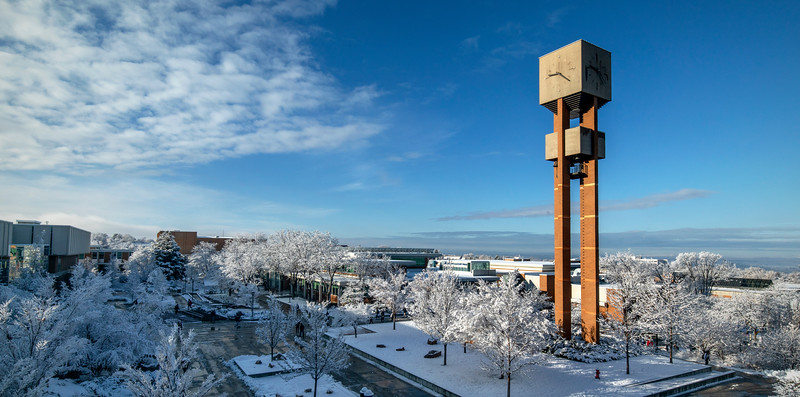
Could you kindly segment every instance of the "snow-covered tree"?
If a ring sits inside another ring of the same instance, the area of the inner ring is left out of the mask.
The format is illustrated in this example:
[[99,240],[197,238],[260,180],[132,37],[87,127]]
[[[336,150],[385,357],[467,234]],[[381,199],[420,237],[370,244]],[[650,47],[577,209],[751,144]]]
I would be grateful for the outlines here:
[[[305,340],[299,337],[295,338],[296,346],[292,346],[287,354],[290,360],[301,366],[300,373],[309,374],[314,380],[314,389],[313,396],[317,397],[317,387],[318,381],[322,376],[339,373],[349,366],[348,353],[346,346],[340,336],[330,337],[326,336],[331,318],[327,314],[324,304],[315,304],[310,302],[305,306],[301,306],[300,309],[303,321],[307,324]],[[341,325],[333,321],[330,326],[336,327]]]
[[511,396],[511,377],[526,366],[534,363],[535,358],[557,331],[548,314],[552,306],[545,295],[534,289],[529,291],[520,283],[520,279],[512,275],[503,278],[500,282],[492,284],[480,282],[475,295],[470,295],[469,304],[474,313],[467,323],[456,322],[458,326],[467,327],[469,335],[476,347],[485,354],[487,360],[484,364],[487,369],[500,372],[507,380],[507,397]]
[[432,337],[438,339],[443,345],[443,364],[447,365],[447,347],[449,343],[463,341],[460,326],[460,320],[465,316],[464,309],[464,293],[459,284],[457,275],[451,271],[441,271],[427,270],[417,275],[409,286],[411,301],[411,313],[416,326]]
[[694,293],[709,296],[714,286],[722,279],[726,277],[730,272],[730,266],[723,260],[721,254],[706,252],[681,253],[676,257],[674,265],[677,270],[682,270],[686,272],[690,288]]
[[[282,271],[290,277],[293,297],[297,291],[297,281],[300,276],[308,276],[321,273],[321,265],[325,262],[325,258],[331,254],[331,248],[336,245],[336,241],[329,234],[317,231],[311,232],[292,230],[284,230],[271,235],[272,243],[270,249],[275,257],[275,261],[280,263]],[[342,264],[336,261],[329,264],[337,267]]]
[[391,310],[393,323],[393,329],[396,329],[396,314],[405,304],[407,293],[406,289],[407,283],[405,272],[401,268],[384,278],[374,278],[368,281],[369,293],[377,302],[387,306]]
[[[73,268],[69,282],[56,286],[50,278],[48,282],[42,282],[31,294],[11,287],[0,287],[0,301],[5,302],[0,309],[0,376],[0,395],[41,395],[41,389],[51,377],[70,371],[97,374],[105,370],[114,370],[124,363],[137,361],[144,355],[152,353],[154,346],[149,340],[162,323],[156,310],[119,310],[107,302],[113,296],[109,276],[96,273],[80,265]],[[164,279],[160,270],[154,268],[154,273]]]
[[194,380],[203,373],[199,368],[192,365],[197,356],[198,345],[194,341],[194,332],[190,331],[185,335],[181,333],[177,326],[173,326],[169,333],[161,332],[161,340],[155,354],[159,369],[153,373],[146,372],[127,366],[118,375],[123,379],[134,396],[141,397],[199,397],[209,394],[211,390],[221,383],[227,375],[217,378],[212,374],[208,375],[199,386],[195,386]]
[[778,381],[774,388],[774,390],[777,396],[786,397],[793,397],[800,396],[800,370],[790,370],[778,378]]
[[132,250],[139,246],[145,245],[149,245],[153,243],[153,239],[143,238],[138,238],[134,237],[129,234],[123,234],[115,233],[108,238],[107,244],[107,248],[114,249],[121,249]]
[[269,346],[271,356],[274,360],[274,351],[277,346],[284,342],[292,325],[295,323],[296,319],[283,311],[279,302],[271,294],[267,298],[267,310],[262,315],[258,322],[258,326],[255,331],[259,342]]
[[777,288],[773,287],[760,291],[749,291],[745,293],[737,294],[732,297],[728,306],[730,317],[737,320],[745,330],[753,344],[757,344],[763,333],[767,333],[793,321],[796,312],[800,311],[797,307],[797,297],[790,293]]
[[217,256],[222,273],[227,277],[245,284],[257,285],[263,282],[267,275],[268,269],[268,263],[267,255],[265,251],[269,240],[266,236],[259,234],[254,235],[240,235],[228,241]]
[[358,333],[357,327],[367,321],[371,313],[370,305],[365,304],[363,301],[355,301],[341,304],[334,313],[340,317],[339,323],[345,326],[352,326],[354,333],[354,335],[357,339]]
[[194,277],[209,278],[213,278],[217,276],[219,271],[218,263],[216,259],[218,253],[217,252],[215,244],[205,241],[201,241],[193,248],[191,253],[188,258],[188,265],[187,270],[190,276]]
[[744,343],[736,322],[732,321],[726,308],[730,301],[712,297],[700,297],[695,302],[695,306],[685,313],[691,324],[687,331],[685,338],[689,345],[696,350],[707,365],[713,353],[718,358],[723,358]]
[[109,238],[108,234],[104,233],[91,233],[91,244],[96,245],[98,245],[104,247],[108,246],[108,242]]
[[359,286],[363,287],[366,283],[366,279],[374,275],[376,266],[375,264],[378,259],[371,254],[366,252],[357,251],[349,253],[349,255],[345,260],[345,264],[350,271],[357,277]]
[[184,278],[185,268],[187,261],[186,257],[180,252],[180,247],[175,240],[173,235],[168,232],[162,232],[153,244],[153,251],[155,258],[155,264],[161,268],[168,280],[180,280]]
[[276,260],[280,263],[281,270],[289,276],[290,280],[290,288],[292,297],[296,296],[297,288],[297,277],[308,268],[313,257],[313,251],[308,242],[308,233],[295,230],[284,230],[275,233],[271,237],[270,251],[276,256]]
[[660,264],[653,268],[652,276],[657,278],[657,282],[650,288],[647,296],[646,307],[641,313],[642,318],[652,330],[664,336],[669,352],[669,362],[673,363],[674,348],[679,347],[693,325],[691,317],[687,315],[697,304],[697,296],[691,292],[674,264]]
[[326,233],[319,236],[319,240],[316,244],[318,251],[318,260],[316,270],[322,277],[327,277],[327,299],[331,300],[332,291],[335,274],[342,268],[345,263],[346,252],[339,246],[338,240]]
[[153,270],[157,268],[155,260],[155,254],[152,245],[142,245],[135,248],[133,253],[131,254],[127,263],[127,276],[129,281],[133,281],[144,282]]
[[347,286],[338,298],[338,305],[345,305],[355,303],[364,303],[368,295],[366,286],[361,286],[357,284]]
[[8,300],[0,305],[0,375],[0,395],[37,396],[42,394],[47,381],[58,373],[62,373],[79,366],[80,361],[87,344],[86,340],[69,334],[71,319],[58,304],[55,297],[44,297],[32,296],[16,300]]
[[783,369],[800,370],[800,325],[793,323],[789,323],[763,336],[760,347],[768,357],[768,363],[763,367],[770,367],[778,369]]
[[23,255],[22,268],[32,273],[43,273],[47,271],[47,258],[44,254],[44,244],[32,244],[24,246],[23,251]]
[[607,291],[608,313],[610,328],[621,335],[625,342],[626,362],[626,374],[630,374],[630,351],[632,339],[638,335],[640,330],[639,323],[641,317],[639,312],[643,306],[641,301],[646,293],[646,289],[652,282],[652,278],[642,262],[629,252],[618,252],[614,254],[608,254],[601,258],[601,267],[611,285]]

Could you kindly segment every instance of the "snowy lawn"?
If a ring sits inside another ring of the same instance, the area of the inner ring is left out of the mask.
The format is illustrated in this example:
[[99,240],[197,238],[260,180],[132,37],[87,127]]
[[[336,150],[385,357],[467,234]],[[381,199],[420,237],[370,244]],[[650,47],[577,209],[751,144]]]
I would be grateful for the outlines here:
[[280,302],[290,305],[296,305],[305,306],[308,301],[305,299],[301,297],[277,297],[279,298],[275,298]]
[[[464,396],[479,395],[491,396],[506,395],[506,379],[498,379],[499,373],[489,373],[481,368],[482,354],[469,347],[467,354],[463,353],[463,344],[448,344],[448,365],[444,367],[442,357],[431,359],[422,358],[430,350],[443,350],[442,344],[430,345],[426,343],[428,336],[413,326],[413,322],[397,323],[397,330],[392,331],[392,323],[364,325],[375,332],[352,337],[344,335],[344,340],[347,344],[454,393]],[[511,382],[511,391],[513,396],[553,396],[576,395],[580,396],[601,395],[622,395],[633,396],[653,393],[652,389],[645,390],[634,386],[639,383],[675,375],[705,367],[703,365],[677,360],[670,365],[667,358],[658,356],[641,356],[631,358],[631,375],[625,375],[625,360],[597,363],[581,363],[542,354],[541,364],[527,367],[527,371],[516,375]],[[601,370],[600,379],[595,379],[595,369]],[[406,349],[398,352],[397,347]],[[378,349],[379,344],[386,346]]]
[[[239,367],[245,375],[255,377],[282,372],[287,372],[298,368],[298,366],[287,359],[272,361],[270,355],[263,355],[259,356],[251,355],[244,355],[242,356],[238,356],[232,359],[235,364]],[[256,362],[261,360],[261,365]],[[271,363],[273,367],[269,367]]]
[[[230,366],[236,374],[253,392],[256,397],[289,396],[289,397],[302,396],[312,396],[314,381],[309,375],[301,375],[299,376],[283,374],[279,374],[254,378],[246,375],[233,364],[236,360],[243,358],[256,356],[238,356],[228,362]],[[341,383],[337,382],[329,376],[324,376],[319,380],[317,396],[352,397],[357,396],[357,394],[346,389]],[[310,389],[310,392],[304,391]],[[330,394],[326,393],[331,390]]]

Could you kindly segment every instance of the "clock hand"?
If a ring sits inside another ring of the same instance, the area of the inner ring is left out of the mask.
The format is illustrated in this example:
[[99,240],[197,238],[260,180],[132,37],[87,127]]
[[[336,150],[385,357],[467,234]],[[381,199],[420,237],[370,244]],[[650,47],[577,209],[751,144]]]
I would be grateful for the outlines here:
[[559,75],[568,81],[572,81],[560,72],[556,72],[554,73],[548,74],[547,78],[557,76]]

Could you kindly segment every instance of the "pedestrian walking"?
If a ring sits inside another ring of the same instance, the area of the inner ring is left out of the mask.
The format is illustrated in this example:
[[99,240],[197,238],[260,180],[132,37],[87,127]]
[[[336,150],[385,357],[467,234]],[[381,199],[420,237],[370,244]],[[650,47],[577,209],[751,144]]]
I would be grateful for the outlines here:
[[305,337],[305,328],[304,324],[300,323],[300,329],[299,327],[300,333],[300,337],[303,338]]
[[174,310],[175,314],[178,314],[179,310],[179,304],[176,303],[174,307]]
[[193,303],[191,299],[189,299],[187,303],[188,309],[191,310],[192,306]]
[[211,312],[211,322],[214,323],[215,323],[216,312],[217,311],[213,310]]

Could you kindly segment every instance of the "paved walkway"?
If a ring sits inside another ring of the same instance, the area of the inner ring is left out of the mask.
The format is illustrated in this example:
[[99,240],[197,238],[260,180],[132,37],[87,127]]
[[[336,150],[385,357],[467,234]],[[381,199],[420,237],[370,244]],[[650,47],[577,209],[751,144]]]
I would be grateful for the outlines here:
[[194,330],[196,334],[195,340],[199,346],[199,352],[200,366],[203,371],[203,375],[196,380],[198,384],[210,373],[220,376],[228,373],[228,378],[210,394],[215,395],[225,392],[231,397],[248,397],[253,395],[249,388],[223,363],[237,356],[247,354],[253,354],[257,355],[270,353],[264,345],[256,342],[254,334],[255,323],[243,323],[240,329],[236,329],[233,322],[202,323],[196,322],[194,323],[184,323],[184,330]]
[[[269,348],[257,341],[255,334],[256,322],[242,322],[239,329],[235,328],[235,321],[218,321],[214,323],[193,321],[190,317],[180,315],[174,316],[171,312],[169,317],[182,318],[184,330],[194,330],[196,334],[195,340],[199,346],[199,366],[203,374],[195,381],[198,385],[210,373],[220,376],[222,374],[229,374],[228,378],[216,389],[212,391],[212,396],[224,392],[233,397],[253,396],[249,388],[223,363],[239,355],[256,355],[269,354]],[[351,364],[342,374],[334,377],[347,388],[357,394],[364,385],[379,396],[399,396],[422,397],[430,396],[430,394],[352,355],[349,360]],[[285,352],[285,347],[281,346],[275,352]]]

